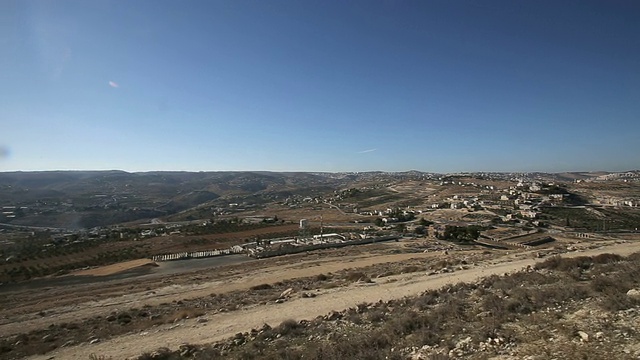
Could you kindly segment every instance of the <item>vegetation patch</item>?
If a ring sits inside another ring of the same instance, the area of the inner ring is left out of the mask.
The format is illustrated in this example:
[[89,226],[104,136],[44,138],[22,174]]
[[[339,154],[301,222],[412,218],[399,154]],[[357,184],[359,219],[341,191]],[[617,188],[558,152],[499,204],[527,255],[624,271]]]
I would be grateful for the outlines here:
[[[334,312],[310,321],[287,320],[274,329],[267,327],[236,335],[233,339],[203,346],[193,346],[187,357],[179,351],[165,351],[159,359],[211,358],[248,359],[436,359],[459,358],[482,359],[499,356],[522,358],[606,358],[631,359],[640,355],[637,344],[640,339],[640,331],[638,327],[640,299],[626,294],[640,286],[640,254],[625,258],[615,255],[605,254],[593,257],[550,258],[533,269],[505,276],[491,276],[473,284],[450,285],[435,291],[428,291],[419,296],[386,302],[364,303],[341,312]],[[148,359],[153,354],[145,354],[139,359]]]

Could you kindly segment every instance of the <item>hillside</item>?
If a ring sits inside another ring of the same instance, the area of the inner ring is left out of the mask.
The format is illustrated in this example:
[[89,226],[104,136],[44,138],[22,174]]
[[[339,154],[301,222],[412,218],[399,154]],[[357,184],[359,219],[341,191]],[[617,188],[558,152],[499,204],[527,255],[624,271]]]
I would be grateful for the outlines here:
[[49,172],[18,172],[0,173],[0,206],[10,208],[16,217],[4,217],[0,222],[29,226],[56,227],[75,229],[109,225],[170,215],[200,205],[213,202],[217,199],[224,203],[246,196],[276,192],[296,193],[317,187],[326,189],[340,181],[322,175],[303,173],[233,172],[164,172],[130,173],[119,171],[68,171]]

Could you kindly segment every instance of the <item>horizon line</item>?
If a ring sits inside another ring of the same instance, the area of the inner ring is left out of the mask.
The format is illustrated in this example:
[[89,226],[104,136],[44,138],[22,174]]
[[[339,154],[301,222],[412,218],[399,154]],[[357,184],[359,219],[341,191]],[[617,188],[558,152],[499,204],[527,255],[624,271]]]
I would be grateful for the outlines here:
[[415,172],[427,174],[441,174],[445,175],[452,174],[467,174],[490,173],[506,174],[515,173],[543,173],[550,174],[573,173],[598,173],[600,172],[615,173],[640,172],[640,169],[633,169],[620,171],[602,170],[577,170],[555,171],[542,171],[538,170],[526,171],[511,170],[499,171],[482,170],[478,171],[453,171],[449,172],[429,171],[412,169],[396,171],[378,170],[363,170],[359,171],[355,170],[344,171],[308,170],[144,170],[134,171],[119,169],[45,169],[43,170],[0,170],[0,173],[23,173],[68,172],[121,172],[133,174],[140,173],[204,173],[237,172],[259,172],[282,173],[333,173],[335,174],[342,173],[404,173]]

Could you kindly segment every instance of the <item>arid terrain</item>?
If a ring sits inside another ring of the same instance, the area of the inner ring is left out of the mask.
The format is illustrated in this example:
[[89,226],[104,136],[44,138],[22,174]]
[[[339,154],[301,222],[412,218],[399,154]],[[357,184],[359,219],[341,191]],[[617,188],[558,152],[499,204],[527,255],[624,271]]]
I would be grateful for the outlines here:
[[[36,358],[86,359],[92,354],[115,359],[136,357],[144,353],[168,356],[157,352],[161,348],[179,350],[187,344],[194,346],[221,341],[266,326],[276,328],[285,321],[313,321],[319,316],[345,318],[343,311],[367,304],[379,304],[408,299],[458,283],[477,284],[488,277],[532,269],[545,259],[539,259],[540,253],[560,254],[564,257],[595,256],[601,254],[615,254],[626,256],[640,251],[640,237],[623,240],[604,239],[590,242],[581,242],[574,239],[561,239],[553,246],[532,250],[510,251],[490,251],[421,240],[411,240],[260,260],[236,265],[223,265],[203,270],[142,280],[135,277],[121,280],[57,287],[43,287],[5,292],[2,298],[1,326],[3,357],[14,358],[29,356]],[[94,272],[94,276],[105,275],[114,270],[108,267]],[[148,264],[123,264],[142,267]],[[236,358],[239,349],[230,352]]]
[[[346,179],[346,188],[320,191],[321,180],[309,192],[276,197],[255,210],[232,202],[238,191],[223,200],[226,206],[207,203],[162,217],[83,230],[58,230],[8,226],[3,228],[0,298],[0,359],[150,359],[215,358],[334,359],[559,358],[639,358],[640,240],[637,203],[638,185],[634,182],[552,184],[520,178],[476,176],[430,178],[424,174],[374,175]],[[272,252],[279,256],[261,258],[255,254]]]
[[0,360],[467,360],[640,360],[640,0],[505,1],[273,0],[0,0],[0,125]]

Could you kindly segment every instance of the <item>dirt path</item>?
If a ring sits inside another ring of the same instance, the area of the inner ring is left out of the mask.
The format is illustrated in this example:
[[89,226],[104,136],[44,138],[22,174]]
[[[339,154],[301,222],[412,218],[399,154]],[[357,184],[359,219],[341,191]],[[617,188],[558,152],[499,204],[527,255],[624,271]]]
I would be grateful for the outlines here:
[[36,313],[32,313],[21,315],[6,315],[4,319],[0,318],[0,334],[6,336],[65,322],[73,322],[99,315],[105,315],[123,308],[141,308],[145,305],[153,306],[174,301],[208,296],[213,293],[218,294],[241,290],[246,290],[253,286],[267,283],[271,284],[280,281],[313,276],[324,273],[334,272],[351,268],[359,268],[377,264],[396,262],[417,258],[427,259],[438,255],[433,253],[406,253],[380,256],[369,254],[364,254],[360,256],[332,257],[318,260],[304,261],[253,271],[248,271],[239,276],[218,280],[199,283],[174,284],[155,289],[151,291],[136,291],[116,297],[64,306],[52,307],[47,309],[47,317],[43,318]]
[[[282,304],[271,304],[229,313],[222,313],[208,316],[208,322],[199,323],[194,319],[188,320],[172,325],[161,326],[145,332],[130,334],[92,345],[84,344],[69,348],[60,349],[43,356],[31,357],[35,359],[47,359],[53,356],[59,359],[86,359],[91,354],[110,356],[119,359],[138,356],[142,353],[152,351],[160,347],[168,347],[174,349],[184,343],[198,344],[214,342],[254,328],[259,328],[265,323],[274,326],[287,319],[311,319],[335,310],[342,310],[364,302],[385,301],[419,294],[429,289],[436,289],[448,284],[460,282],[472,282],[490,275],[517,271],[529,265],[534,265],[538,260],[528,258],[444,274],[429,276],[423,273],[392,276],[372,285],[354,285],[344,288],[331,289],[322,292],[315,298],[296,298]],[[633,242],[566,254],[571,257],[586,255],[590,256],[602,253],[614,253],[625,255],[640,251],[640,242]]]

